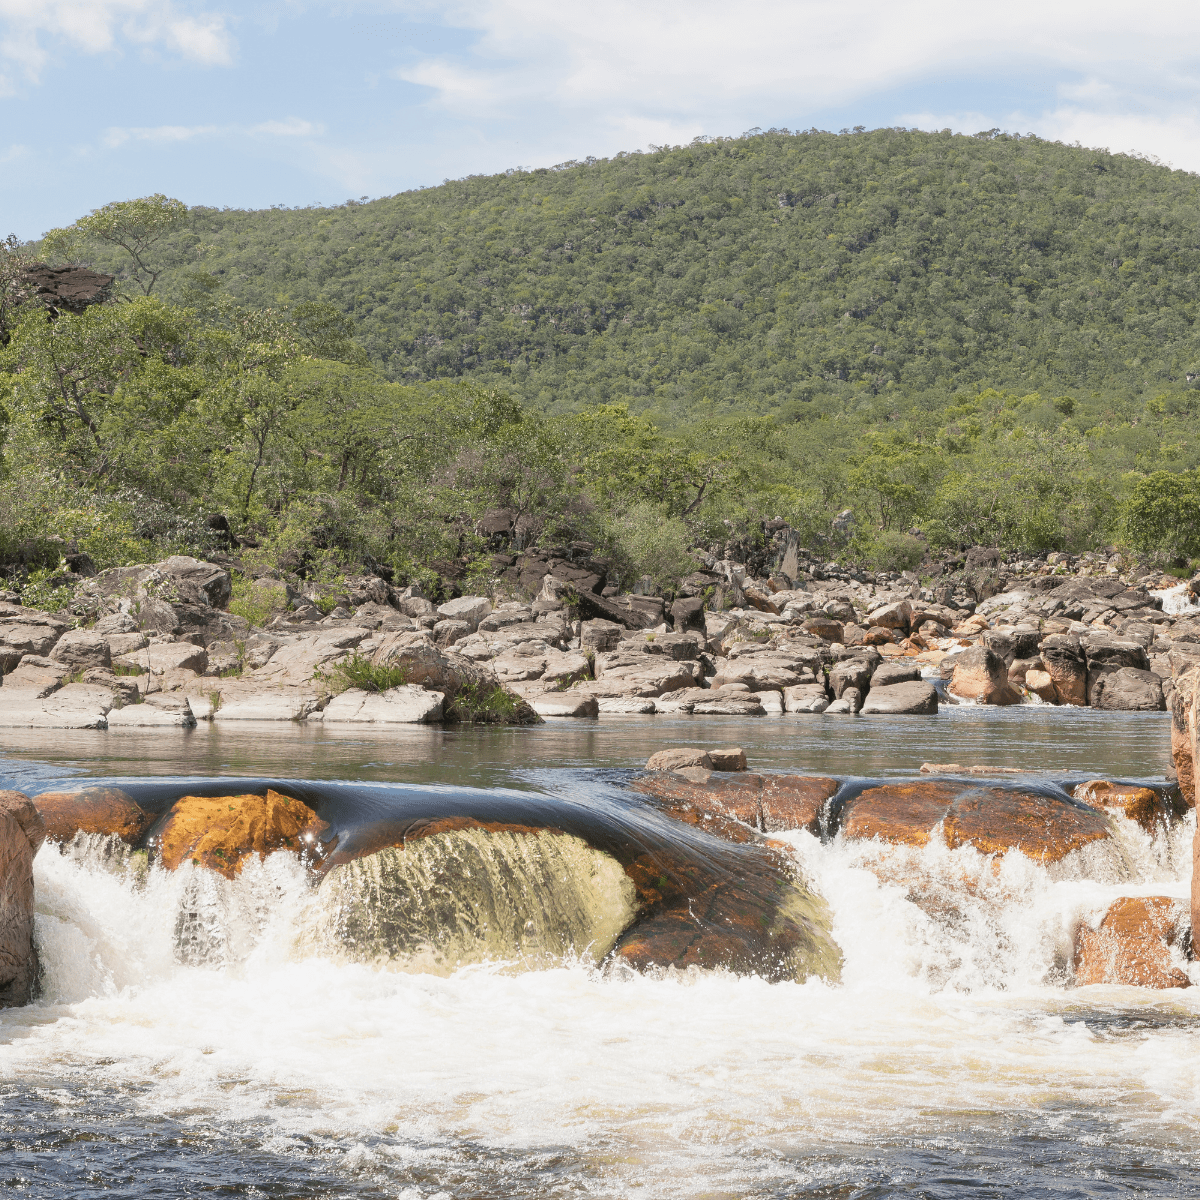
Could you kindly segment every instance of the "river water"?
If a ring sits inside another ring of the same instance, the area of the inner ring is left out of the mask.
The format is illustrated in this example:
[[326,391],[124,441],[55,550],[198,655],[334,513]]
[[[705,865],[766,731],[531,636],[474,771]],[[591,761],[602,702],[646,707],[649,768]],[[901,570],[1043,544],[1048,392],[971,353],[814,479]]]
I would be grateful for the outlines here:
[[[996,869],[971,849],[922,851],[785,836],[804,871],[829,902],[844,960],[842,983],[773,983],[721,973],[639,975],[581,960],[533,971],[496,961],[440,976],[331,960],[303,940],[307,883],[294,861],[278,855],[239,876],[230,955],[221,967],[182,965],[174,951],[175,918],[190,872],[152,873],[140,887],[88,856],[42,851],[36,864],[44,995],[34,1006],[0,1013],[0,1181],[16,1196],[531,1197],[986,1197],[1200,1196],[1200,991],[1064,986],[1073,930],[1119,895],[1187,895],[1193,817],[1156,841],[1122,821],[1119,869],[1111,864],[1055,873],[1010,853]],[[242,775],[514,788],[596,802],[655,749],[674,744],[744,745],[753,767],[851,775],[912,774],[923,761],[1000,764],[1053,775],[1162,779],[1170,760],[1167,717],[1027,708],[946,708],[937,718],[629,719],[498,730],[327,731],[302,727],[209,728],[184,733],[6,734],[0,748],[2,786],[40,790],[56,779]]]

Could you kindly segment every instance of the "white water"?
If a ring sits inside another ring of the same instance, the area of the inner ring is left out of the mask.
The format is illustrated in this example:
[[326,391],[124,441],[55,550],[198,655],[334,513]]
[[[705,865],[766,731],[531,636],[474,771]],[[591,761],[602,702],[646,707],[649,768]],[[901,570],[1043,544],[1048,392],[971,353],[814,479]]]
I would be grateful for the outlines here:
[[1187,583],[1182,583],[1169,589],[1151,591],[1151,595],[1158,597],[1162,600],[1162,611],[1169,615],[1186,615],[1200,612],[1200,605],[1193,601],[1189,595]]
[[[38,933],[47,972],[42,1003],[0,1015],[0,1078],[29,1085],[67,1121],[80,1119],[79,1080],[98,1081],[141,1121],[164,1122],[243,1155],[248,1138],[259,1158],[311,1171],[359,1196],[559,1195],[672,1197],[853,1194],[833,1189],[867,1179],[917,1179],[927,1170],[990,1171],[1014,1195],[1035,1143],[1070,1146],[1051,1174],[1100,1180],[1118,1177],[1134,1154],[1179,1171],[1161,1194],[1179,1195],[1200,1143],[1200,991],[1062,987],[1074,926],[1099,917],[1115,895],[1185,895],[1193,818],[1160,843],[1123,821],[1118,851],[1049,872],[1014,853],[994,866],[971,849],[911,851],[866,844],[822,846],[807,834],[784,835],[831,905],[845,962],[842,986],[781,984],[700,972],[654,978],[575,963],[540,971],[514,971],[497,962],[440,977],[324,959],[303,938],[311,895],[295,861],[281,854],[253,867],[218,895],[196,893],[203,872],[113,874],[94,854],[80,862],[48,848],[37,857]],[[181,904],[203,930],[210,966],[184,966],[175,954]],[[937,920],[906,898],[911,886],[933,900]],[[1122,1033],[1138,1013],[1151,1017],[1149,1031]],[[994,1194],[950,1188],[925,1194]],[[995,1156],[1011,1142],[1013,1163]]]

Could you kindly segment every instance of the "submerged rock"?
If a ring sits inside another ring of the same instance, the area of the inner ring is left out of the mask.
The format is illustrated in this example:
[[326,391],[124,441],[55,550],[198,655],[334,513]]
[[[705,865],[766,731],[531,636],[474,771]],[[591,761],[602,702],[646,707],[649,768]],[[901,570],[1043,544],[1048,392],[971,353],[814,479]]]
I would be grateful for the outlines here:
[[33,803],[22,792],[0,791],[0,1007],[26,1004],[31,999],[38,974],[38,959],[33,941],[34,919],[33,860],[45,837],[45,825]]
[[1186,917],[1183,904],[1168,897],[1125,898],[1118,900],[1108,909],[1097,928],[1081,927],[1076,943],[1074,962],[1075,980],[1078,985],[1101,984],[1119,984],[1151,988],[1183,988],[1191,985],[1187,974],[1172,962],[1171,949],[1182,945],[1186,932]]
[[1184,816],[1186,807],[1169,791],[1128,784],[1113,783],[1105,780],[1092,780],[1075,786],[1071,792],[1074,797],[1092,806],[1120,813],[1134,821],[1147,831],[1153,833],[1158,823]]
[[68,843],[79,833],[115,836],[130,847],[137,846],[156,819],[155,814],[143,808],[124,790],[108,787],[92,787],[73,792],[45,792],[34,797],[34,803],[44,822],[48,841]]

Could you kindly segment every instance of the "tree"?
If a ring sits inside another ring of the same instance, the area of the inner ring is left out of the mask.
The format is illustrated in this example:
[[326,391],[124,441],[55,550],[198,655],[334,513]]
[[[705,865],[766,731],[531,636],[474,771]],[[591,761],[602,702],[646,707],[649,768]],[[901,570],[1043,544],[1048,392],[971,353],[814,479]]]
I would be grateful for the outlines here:
[[133,275],[147,297],[164,270],[163,264],[151,261],[150,252],[153,247],[187,220],[189,208],[182,201],[157,193],[151,196],[125,201],[112,202],[92,212],[66,229],[53,230],[42,240],[45,249],[65,257],[72,257],[80,238],[94,238],[124,250],[133,262]]
[[1124,527],[1135,549],[1146,551],[1165,551],[1175,558],[1185,559],[1200,555],[1200,471],[1178,473],[1157,471],[1133,484],[1125,506]]

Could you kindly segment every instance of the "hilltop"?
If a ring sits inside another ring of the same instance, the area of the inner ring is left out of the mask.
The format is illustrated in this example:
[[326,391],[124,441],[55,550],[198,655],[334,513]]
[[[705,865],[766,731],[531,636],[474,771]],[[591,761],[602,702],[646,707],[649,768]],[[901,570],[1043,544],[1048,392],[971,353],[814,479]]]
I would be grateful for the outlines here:
[[[1200,257],[1196,176],[1141,159],[1016,136],[968,136],[885,129],[846,135],[778,132],[493,176],[475,176],[375,201],[328,208],[254,211],[193,209],[190,224],[169,240],[159,292],[168,300],[193,301],[215,287],[248,305],[285,307],[307,300],[329,300],[353,319],[357,337],[386,377],[399,382],[466,377],[513,391],[528,406],[553,413],[624,400],[663,424],[702,415],[775,413],[785,418],[816,397],[847,400],[888,392],[912,395],[983,386],[1057,393],[1078,389],[1133,395],[1184,383],[1200,366],[1194,326]],[[91,246],[88,261],[119,273],[123,257]]]

